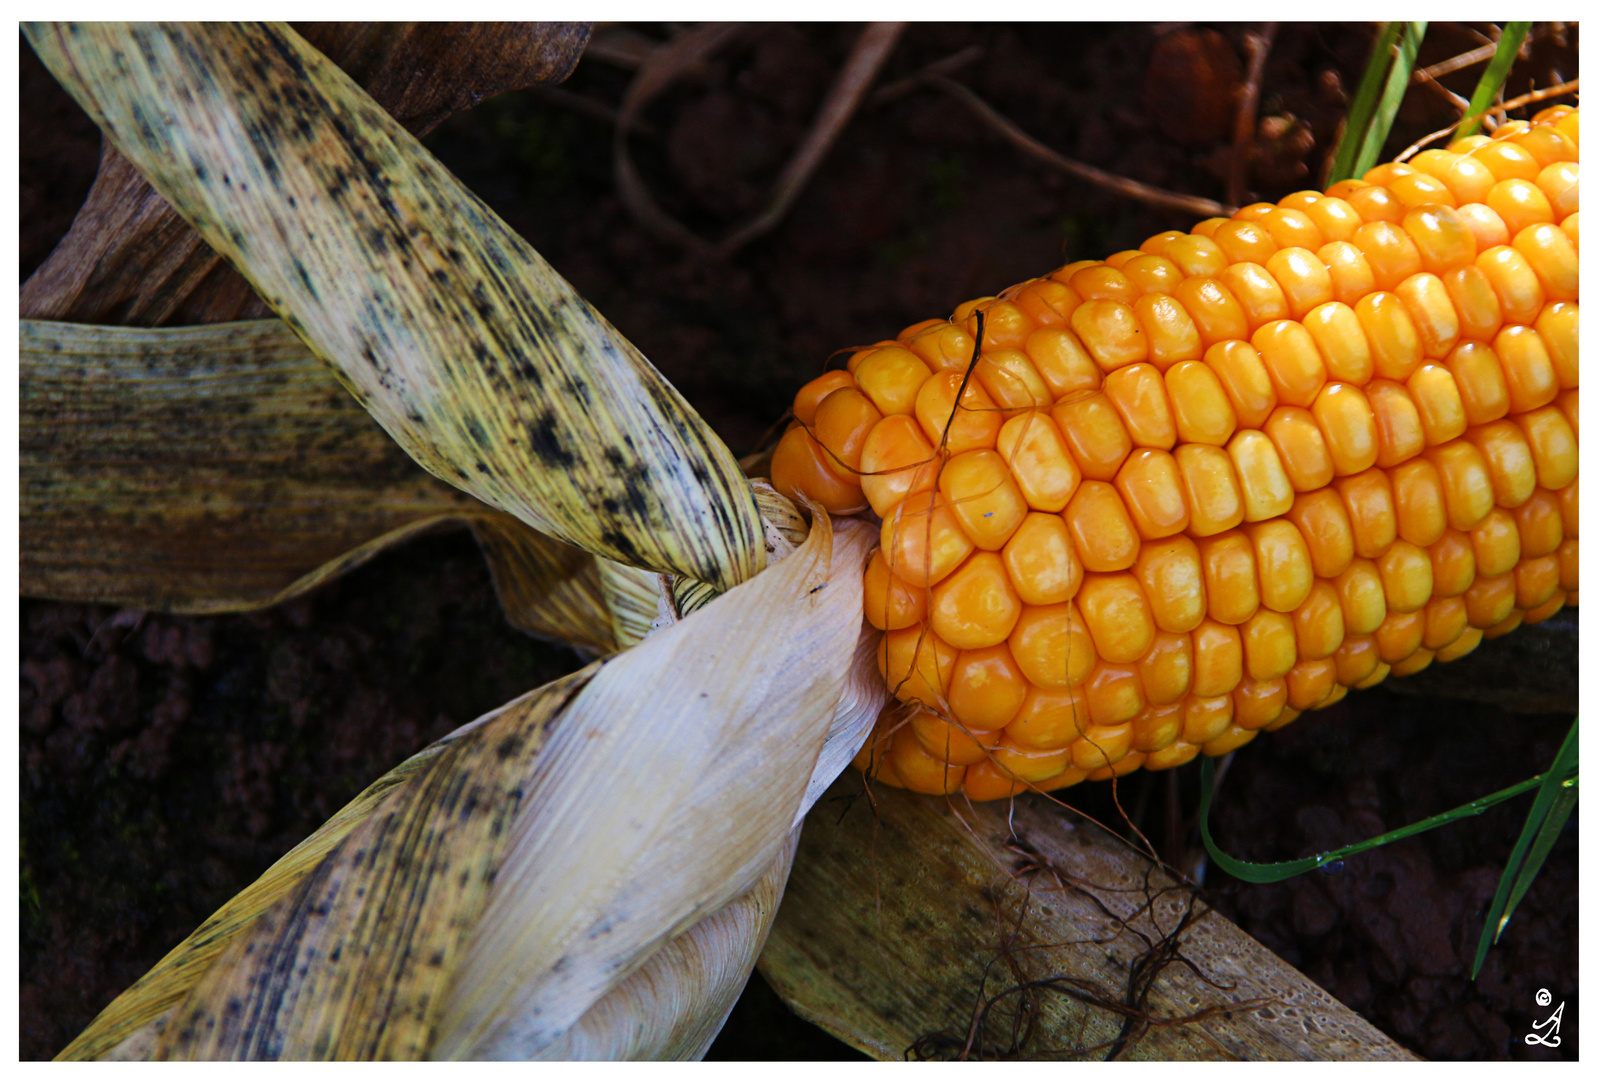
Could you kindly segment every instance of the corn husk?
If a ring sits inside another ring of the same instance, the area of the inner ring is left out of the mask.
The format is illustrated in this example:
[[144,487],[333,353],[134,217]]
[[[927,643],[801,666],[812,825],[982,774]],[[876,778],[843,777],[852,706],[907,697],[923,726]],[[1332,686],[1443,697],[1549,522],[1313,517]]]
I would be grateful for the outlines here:
[[755,574],[762,564],[761,528],[752,498],[729,452],[671,386],[522,239],[473,196],[346,76],[284,25],[37,24],[26,29],[34,50],[113,142],[204,239],[239,269],[273,310],[323,359],[391,436],[428,471],[555,538],[623,563],[707,582],[720,591]]
[[1042,796],[973,804],[962,798],[934,799],[875,784],[868,793],[860,774],[848,769],[808,818],[782,907],[758,966],[768,982],[798,1014],[871,1056],[890,1061],[910,1056],[1099,1061],[1111,1055],[1132,1060],[1409,1060],[1410,1053],[1209,907],[1196,889],[1176,881],[1124,841]]
[[24,321],[20,331],[20,583],[23,594],[195,614],[259,609],[300,596],[421,532],[470,525],[486,553],[506,616],[521,629],[601,654],[615,647],[592,556],[547,537],[426,474],[383,432],[285,325],[275,319],[157,330]]
[[[695,1054],[708,1044],[759,950],[823,745],[837,716],[874,712],[886,694],[851,668],[873,650],[860,644],[862,568],[873,530],[849,520],[832,529],[822,514],[805,545],[761,575],[616,657],[525,696],[457,731],[380,782],[228,905],[106,1011],[64,1055],[235,1058],[529,1057],[545,1052]],[[852,700],[854,685],[868,686],[869,701]]]

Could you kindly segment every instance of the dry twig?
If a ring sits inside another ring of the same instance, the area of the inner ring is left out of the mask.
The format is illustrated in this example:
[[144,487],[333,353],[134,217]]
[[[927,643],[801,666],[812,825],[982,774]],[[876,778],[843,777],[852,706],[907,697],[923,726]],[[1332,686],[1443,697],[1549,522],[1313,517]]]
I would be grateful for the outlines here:
[[1245,35],[1245,43],[1249,56],[1249,65],[1243,92],[1239,101],[1233,139],[1233,153],[1227,183],[1227,200],[1237,206],[1244,201],[1247,191],[1247,176],[1252,154],[1258,104],[1265,65],[1280,23],[1270,22]]
[[1104,189],[1154,205],[1166,206],[1202,217],[1228,216],[1237,209],[1205,198],[1170,191],[1133,180],[1063,156],[1035,139],[995,110],[966,86],[942,76],[934,76],[927,81],[962,102],[1008,141],[1032,157]]

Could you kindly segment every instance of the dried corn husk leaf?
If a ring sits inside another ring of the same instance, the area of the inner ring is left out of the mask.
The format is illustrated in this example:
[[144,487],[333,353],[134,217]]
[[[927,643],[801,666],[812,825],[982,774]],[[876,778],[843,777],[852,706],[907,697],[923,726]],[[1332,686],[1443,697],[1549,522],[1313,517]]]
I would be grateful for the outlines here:
[[753,888],[715,914],[705,917],[663,947],[644,965],[597,1002],[567,1032],[537,1055],[540,1060],[699,1060],[719,1032],[753,970],[781,900],[800,832],[796,826],[778,857]]
[[426,475],[392,442],[285,325],[275,319],[158,330],[23,321],[20,333],[20,583],[23,594],[188,613],[213,613],[261,608],[301,595],[404,540],[428,531],[471,524],[486,552],[507,617],[519,628],[602,653],[615,648],[591,558]]
[[[570,1035],[574,1046],[647,1046],[655,1053],[690,1053],[712,1034],[763,938],[776,875],[808,783],[859,651],[860,578],[872,531],[854,522],[841,522],[835,539],[823,516],[804,547],[760,576],[618,657],[528,695],[460,730],[407,765],[400,782],[352,807],[211,921],[111,1008],[69,1049],[72,1056],[149,1053],[165,1058],[527,1056]],[[648,971],[583,1022],[583,1017],[640,971]],[[720,910],[726,917],[697,930],[696,923]]]
[[[1116,836],[1037,796],[974,805],[961,798],[933,799],[876,784],[867,796],[860,774],[851,769],[838,779],[806,825],[783,903],[758,966],[794,1011],[871,1056],[901,1061],[915,1045],[924,1056],[1103,1059],[1125,1037],[1121,1056],[1133,1059],[1408,1059],[1408,1052],[1221,916]],[[1127,1026],[1126,1005],[1160,1022]]]
[[28,38],[48,67],[151,183],[326,361],[381,424],[425,469],[550,535],[618,561],[728,587],[757,573],[763,553],[754,502],[726,447],[647,361],[504,223],[461,185],[343,73],[283,25],[29,25]]

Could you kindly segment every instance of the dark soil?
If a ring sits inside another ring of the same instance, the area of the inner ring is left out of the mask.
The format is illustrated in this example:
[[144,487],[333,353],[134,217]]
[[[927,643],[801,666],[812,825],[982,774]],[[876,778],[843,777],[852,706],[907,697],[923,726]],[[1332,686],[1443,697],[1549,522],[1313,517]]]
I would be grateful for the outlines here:
[[[506,627],[469,535],[424,539],[299,602],[265,614],[193,619],[29,600],[21,607],[21,1056],[48,1058],[193,927],[374,777],[441,733],[578,663],[569,651],[536,643]],[[615,192],[608,120],[633,73],[592,53],[560,91],[506,94],[444,124],[428,145],[648,354],[740,455],[758,447],[803,381],[821,370],[834,348],[865,343],[1074,258],[1104,255],[1194,219],[1089,187],[1022,156],[946,95],[924,86],[856,115],[781,226],[725,262],[698,260],[640,230]],[[1476,984],[1467,979],[1476,933],[1528,798],[1478,818],[1347,861],[1340,873],[1250,887],[1211,872],[1206,883],[1221,910],[1416,1053],[1442,1059],[1577,1058],[1576,826],[1572,821]],[[1237,26],[916,26],[906,32],[877,84],[884,87],[975,44],[981,53],[954,75],[1023,128],[1058,151],[1143,182],[1224,200],[1246,28]],[[1235,758],[1216,806],[1216,834],[1231,854],[1258,860],[1291,859],[1389,829],[1532,776],[1548,764],[1570,720],[1375,691],[1259,740]],[[646,111],[632,151],[657,200],[698,234],[715,240],[758,211],[848,52],[855,28],[762,26],[685,78]],[[1313,186],[1373,37],[1368,24],[1282,26],[1265,67],[1245,202]],[[98,136],[23,50],[23,273],[43,259],[92,179]],[[726,1058],[840,1058],[853,1052],[793,1019],[762,984],[751,987],[710,1056]],[[1575,72],[1578,38],[1573,26],[1537,41],[1509,91]],[[1387,153],[1450,121],[1441,96],[1415,88],[1404,104]],[[1433,23],[1420,63],[1433,63],[1479,44],[1466,27]],[[1566,1002],[1561,1047],[1529,1050],[1521,1040],[1560,1000]],[[1165,780],[1132,778],[1120,798],[1160,819]],[[1101,784],[1077,799],[1106,822],[1113,809]],[[1196,776],[1181,776],[1182,809],[1195,807]],[[1467,95],[1478,67],[1443,81]]]

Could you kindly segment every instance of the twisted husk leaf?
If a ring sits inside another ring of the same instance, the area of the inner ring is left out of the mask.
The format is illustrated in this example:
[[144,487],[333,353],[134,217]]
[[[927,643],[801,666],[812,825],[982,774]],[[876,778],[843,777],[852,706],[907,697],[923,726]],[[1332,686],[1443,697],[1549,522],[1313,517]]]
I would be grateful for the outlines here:
[[486,553],[507,618],[521,629],[601,654],[616,647],[591,557],[426,475],[392,442],[285,325],[275,319],[159,330],[23,321],[20,334],[20,583],[23,594],[195,614],[258,609],[301,595],[402,541],[428,531],[470,524]]
[[549,535],[617,561],[707,581],[720,590],[747,579],[762,566],[761,531],[751,496],[726,447],[647,361],[532,250],[346,76],[284,25],[34,25],[25,30],[39,56],[120,149],[203,238],[244,274],[261,297],[327,362],[381,425],[427,470]]

